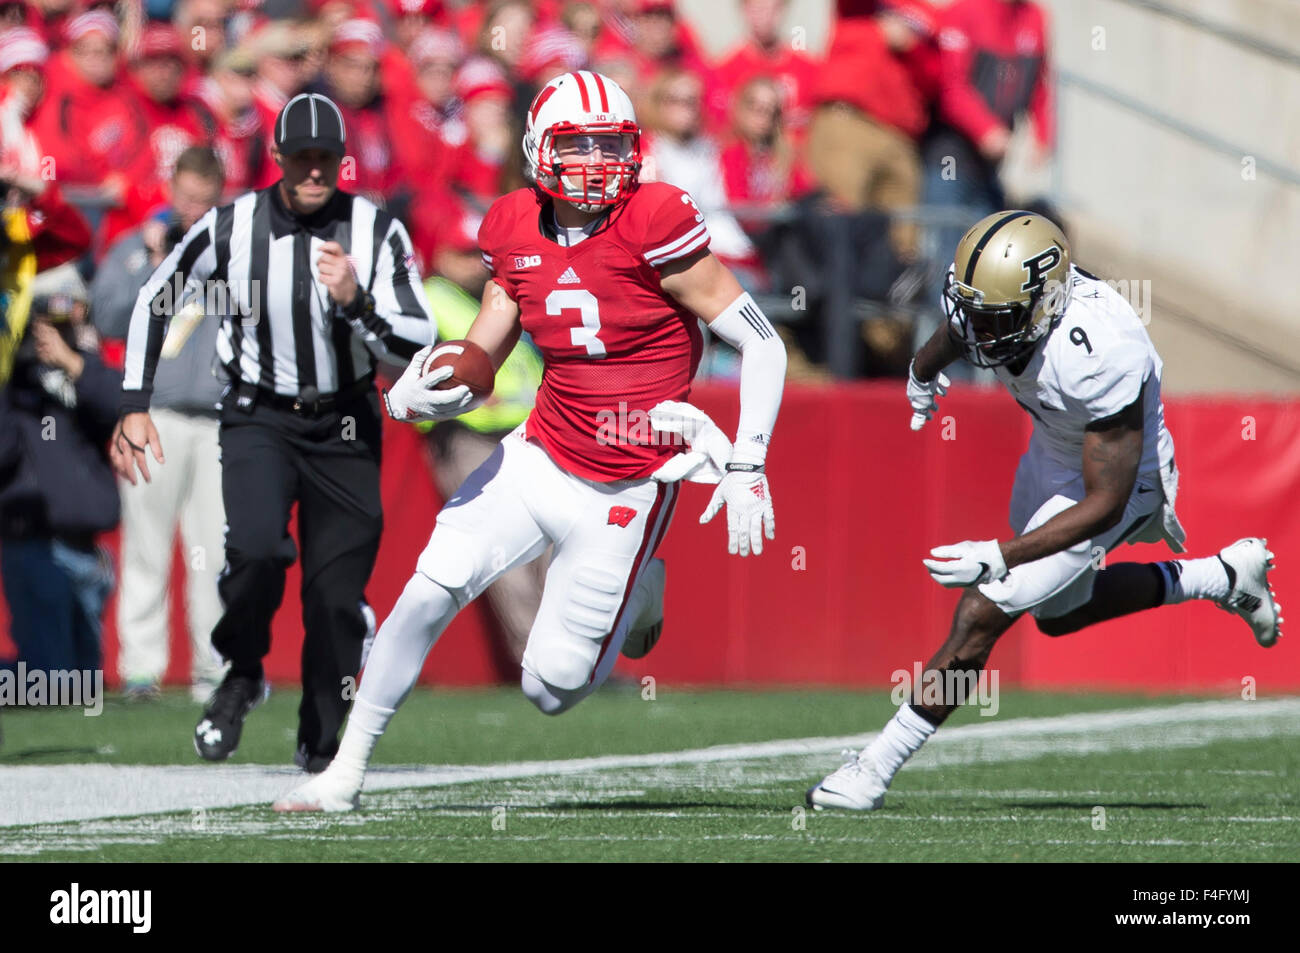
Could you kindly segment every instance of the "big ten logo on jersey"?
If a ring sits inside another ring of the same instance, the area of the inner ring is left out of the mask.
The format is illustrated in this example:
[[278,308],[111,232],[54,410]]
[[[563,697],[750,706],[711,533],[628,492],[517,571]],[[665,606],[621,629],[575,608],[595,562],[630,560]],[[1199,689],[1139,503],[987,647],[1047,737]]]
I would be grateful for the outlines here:
[[539,255],[530,255],[526,256],[514,256],[514,268],[521,269],[540,266],[543,258]]

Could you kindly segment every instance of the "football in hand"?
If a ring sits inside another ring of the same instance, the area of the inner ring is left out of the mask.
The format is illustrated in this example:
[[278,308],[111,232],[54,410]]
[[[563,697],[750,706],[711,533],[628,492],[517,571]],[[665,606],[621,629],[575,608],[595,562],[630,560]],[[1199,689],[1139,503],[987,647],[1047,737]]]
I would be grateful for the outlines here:
[[453,367],[453,375],[436,385],[434,389],[449,389],[463,384],[468,387],[475,398],[488,397],[493,391],[495,373],[488,355],[480,346],[467,340],[455,340],[437,344],[425,360],[420,376],[425,376],[442,367],[449,365]]

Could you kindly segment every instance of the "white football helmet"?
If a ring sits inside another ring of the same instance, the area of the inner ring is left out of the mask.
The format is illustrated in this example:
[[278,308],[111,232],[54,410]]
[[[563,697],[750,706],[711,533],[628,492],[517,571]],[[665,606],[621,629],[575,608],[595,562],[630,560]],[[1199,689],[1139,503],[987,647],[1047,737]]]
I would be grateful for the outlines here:
[[[522,145],[526,162],[526,174],[543,193],[570,203],[583,212],[593,212],[625,200],[635,188],[641,165],[640,134],[631,100],[616,82],[598,73],[585,70],[567,73],[553,79],[538,92],[528,111]],[[601,162],[585,161],[599,150]]]

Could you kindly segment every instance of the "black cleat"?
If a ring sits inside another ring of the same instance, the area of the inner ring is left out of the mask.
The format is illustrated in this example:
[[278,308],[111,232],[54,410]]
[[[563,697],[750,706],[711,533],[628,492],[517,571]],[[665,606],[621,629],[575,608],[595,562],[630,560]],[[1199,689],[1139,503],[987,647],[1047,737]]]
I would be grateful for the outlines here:
[[318,774],[324,771],[333,760],[333,755],[311,754],[305,744],[300,744],[294,756],[294,764],[309,774]]
[[237,749],[240,738],[244,719],[265,697],[263,679],[231,674],[226,676],[211,697],[194,732],[194,747],[199,756],[208,761],[224,761]]

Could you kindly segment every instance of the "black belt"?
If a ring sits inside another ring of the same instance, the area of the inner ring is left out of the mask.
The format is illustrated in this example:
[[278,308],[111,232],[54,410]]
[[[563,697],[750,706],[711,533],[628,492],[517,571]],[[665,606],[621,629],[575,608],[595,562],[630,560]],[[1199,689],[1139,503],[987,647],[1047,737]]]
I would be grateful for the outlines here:
[[303,416],[314,417],[330,412],[340,405],[345,404],[373,389],[374,379],[373,373],[357,380],[342,390],[327,394],[302,394],[295,396],[279,394],[242,381],[234,382],[233,389],[237,407],[250,410],[255,403],[261,403],[274,408],[291,412]]

